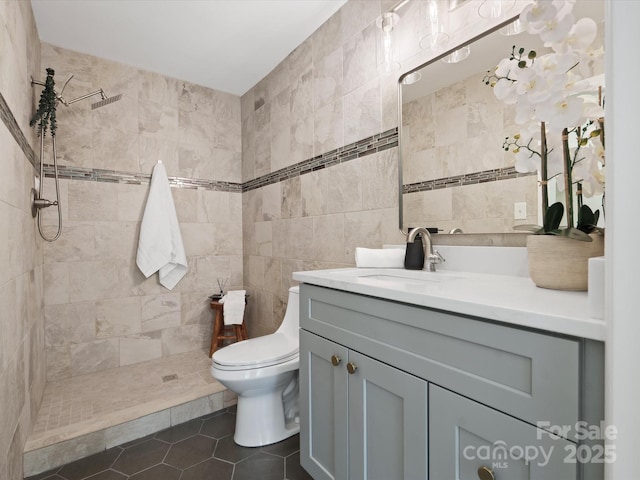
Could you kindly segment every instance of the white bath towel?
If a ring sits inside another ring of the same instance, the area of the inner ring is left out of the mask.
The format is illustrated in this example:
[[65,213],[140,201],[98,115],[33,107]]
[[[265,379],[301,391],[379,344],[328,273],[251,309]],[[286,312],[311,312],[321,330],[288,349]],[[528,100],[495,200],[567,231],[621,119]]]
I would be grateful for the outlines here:
[[171,291],[187,272],[187,261],[168,178],[163,164],[159,162],[155,165],[152,175],[148,197],[143,216],[139,238],[136,262],[140,270],[147,278],[159,270],[159,282]]
[[404,262],[405,250],[400,248],[370,249],[369,248],[357,247],[356,249],[355,256],[356,266],[360,268],[404,268]]
[[241,325],[243,322],[245,303],[246,290],[236,290],[230,291],[219,300],[223,305],[224,325]]

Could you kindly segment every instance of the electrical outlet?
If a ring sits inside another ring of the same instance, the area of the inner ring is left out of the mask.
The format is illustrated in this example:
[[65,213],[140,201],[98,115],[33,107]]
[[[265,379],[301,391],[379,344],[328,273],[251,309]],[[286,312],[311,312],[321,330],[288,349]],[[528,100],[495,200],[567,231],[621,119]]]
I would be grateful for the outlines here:
[[514,203],[514,219],[517,220],[526,220],[527,216],[526,209],[526,202],[518,202]]

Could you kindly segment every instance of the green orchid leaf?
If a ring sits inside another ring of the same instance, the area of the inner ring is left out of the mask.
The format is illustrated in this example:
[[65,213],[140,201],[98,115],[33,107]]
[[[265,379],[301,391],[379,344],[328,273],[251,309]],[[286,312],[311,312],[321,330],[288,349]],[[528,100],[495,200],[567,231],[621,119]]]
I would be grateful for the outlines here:
[[549,206],[545,215],[544,220],[543,226],[544,232],[550,232],[559,228],[564,212],[564,207],[561,202],[557,202]]
[[582,231],[576,228],[562,229],[562,235],[568,238],[586,242],[592,242],[593,240],[589,235]]
[[578,213],[577,228],[578,229],[587,234],[593,232],[597,227],[599,216],[599,210],[597,210],[594,213],[588,205],[582,205],[580,208]]
[[533,224],[522,224],[520,225],[514,225],[513,228],[515,230],[526,231],[531,232],[535,234],[540,234],[544,232],[543,227]]

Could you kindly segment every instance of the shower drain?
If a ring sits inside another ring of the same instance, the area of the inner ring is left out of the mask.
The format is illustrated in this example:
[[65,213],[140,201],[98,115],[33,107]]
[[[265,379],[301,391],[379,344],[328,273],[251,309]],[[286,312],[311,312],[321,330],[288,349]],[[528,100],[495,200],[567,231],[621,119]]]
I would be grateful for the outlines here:
[[178,375],[174,373],[175,374],[166,375],[162,377],[162,381],[165,382],[166,382],[178,379]]

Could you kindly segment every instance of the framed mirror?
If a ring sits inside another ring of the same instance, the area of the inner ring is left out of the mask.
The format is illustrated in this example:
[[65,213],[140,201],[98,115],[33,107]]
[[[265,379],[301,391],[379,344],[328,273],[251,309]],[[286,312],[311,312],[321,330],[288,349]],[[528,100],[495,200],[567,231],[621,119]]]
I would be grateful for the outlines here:
[[[502,147],[506,138],[516,133],[519,128],[515,121],[515,107],[497,100],[491,87],[486,84],[487,73],[494,70],[501,60],[510,56],[513,47],[534,50],[540,55],[550,51],[537,36],[517,32],[517,16],[485,33],[402,75],[399,80],[399,135],[400,229],[406,232],[409,227],[420,226],[437,228],[440,233],[460,232],[477,234],[516,233],[513,228],[516,224],[542,224],[539,182],[536,173],[518,173],[515,169],[515,155]],[[604,10],[601,2],[579,2],[574,9],[575,18],[589,16],[598,22],[598,42],[604,43]],[[602,197],[593,197],[587,201],[594,209],[602,207]],[[550,183],[550,203],[562,197]],[[456,61],[461,53],[469,55],[461,61]],[[604,73],[604,60],[596,68]],[[599,81],[604,82],[603,74]]]

